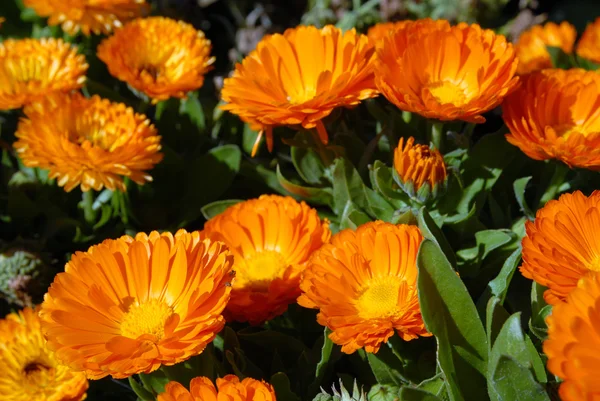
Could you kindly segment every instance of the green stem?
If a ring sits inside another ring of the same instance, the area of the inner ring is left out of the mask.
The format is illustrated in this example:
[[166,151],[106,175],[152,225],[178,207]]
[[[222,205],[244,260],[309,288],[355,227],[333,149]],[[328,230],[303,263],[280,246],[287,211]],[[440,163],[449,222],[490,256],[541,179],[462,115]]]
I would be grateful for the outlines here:
[[570,170],[570,168],[565,164],[561,162],[555,161],[555,169],[546,191],[542,195],[539,202],[539,207],[543,207],[547,202],[555,198],[558,193],[561,192],[561,188],[565,181],[565,179]]
[[94,199],[94,195],[93,190],[89,190],[82,193],[82,206],[83,208],[85,221],[90,224],[95,224],[96,218],[96,213],[93,209]]
[[443,153],[444,141],[445,138],[444,125],[442,122],[431,122],[430,135],[430,140],[433,144],[436,149]]

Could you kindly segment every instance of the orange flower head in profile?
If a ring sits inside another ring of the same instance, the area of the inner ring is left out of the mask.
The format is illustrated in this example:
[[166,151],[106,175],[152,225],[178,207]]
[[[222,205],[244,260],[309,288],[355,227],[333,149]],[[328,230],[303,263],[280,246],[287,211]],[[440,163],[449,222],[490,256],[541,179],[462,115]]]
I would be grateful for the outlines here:
[[259,42],[256,49],[237,65],[231,77],[225,80],[221,95],[226,104],[222,108],[237,115],[260,133],[253,151],[255,154],[259,142],[265,131],[269,151],[273,147],[272,127],[299,124],[308,129],[316,127],[323,144],[329,141],[322,120],[338,107],[357,105],[360,101],[377,95],[373,80],[374,49],[367,36],[356,33],[354,29],[343,32],[332,25],[319,29],[311,25],[287,29],[284,33],[267,36]]
[[504,36],[496,35],[493,31],[480,28],[477,24],[469,25],[462,23],[452,27],[447,21],[426,19],[406,23],[391,34],[382,39],[382,43],[377,48],[377,58],[375,81],[380,92],[391,102],[403,110],[420,114],[425,117],[444,121],[461,120],[474,123],[481,123],[485,121],[481,114],[494,108],[500,104],[506,95],[513,91],[518,86],[518,77],[514,76],[518,61],[512,46]]
[[236,276],[233,282],[233,289],[226,313],[227,320],[248,321],[252,324],[260,324],[285,312],[289,304],[294,302],[300,293],[299,284],[301,274],[304,269],[311,254],[330,239],[329,223],[320,219],[316,211],[303,202],[297,202],[293,198],[274,195],[263,195],[258,198],[239,203],[230,207],[224,212],[208,221],[203,229],[206,236],[225,242],[234,255]]
[[552,200],[536,213],[535,221],[525,223],[526,235],[522,240],[523,256],[523,263],[520,269],[524,276],[535,281],[548,288],[544,294],[546,302],[554,305],[564,300],[571,291],[576,287],[579,280],[588,273],[594,271],[600,271],[600,191],[596,191],[587,197],[579,191],[569,194],[564,194],[557,200]]
[[397,225],[376,221],[359,226],[356,230],[346,229],[333,236],[330,244],[325,245],[313,254],[303,276],[301,287],[303,294],[297,299],[300,306],[319,309],[317,321],[332,330],[330,337],[333,342],[342,346],[342,352],[351,353],[362,348],[373,354],[396,332],[406,341],[432,335],[426,331],[422,318],[417,293],[417,276],[416,255],[423,238],[417,226]]
[[54,92],[64,92],[79,88],[83,85],[88,66],[83,55],[78,55],[76,49],[60,39],[44,38],[39,40],[33,39],[23,39],[19,40],[7,39],[0,43],[0,110],[14,109],[47,96]]
[[16,313],[11,313],[0,321],[0,398],[4,401],[80,401],[85,399],[88,382],[83,372],[73,372],[66,366],[59,362],[52,351],[46,347],[46,342],[43,336],[37,311],[30,308],[26,308]]
[[270,384],[250,378],[245,378],[240,381],[238,377],[233,375],[226,375],[225,377],[216,379],[217,389],[207,377],[198,377],[191,380],[189,392],[184,386],[177,382],[173,381],[166,384],[164,393],[158,395],[157,401],[276,401],[275,393],[273,388]]
[[76,371],[84,371],[90,379],[99,379],[111,374],[115,378],[123,378],[139,373],[149,373],[164,365],[173,365],[201,353],[223,327],[225,323],[222,312],[230,296],[233,258],[223,243],[202,239],[199,232],[188,233],[181,229],[176,234],[152,232],[148,235],[140,233],[134,237],[124,236],[116,240],[107,240],[90,248],[87,252],[76,252],[67,265],[64,273],[59,273],[50,287],[41,308],[42,328],[50,347],[59,359]]
[[62,30],[71,35],[81,32],[86,35],[94,34],[109,33],[115,29],[121,27],[124,22],[143,15],[149,11],[149,5],[143,0],[24,0],[25,6],[32,8],[39,16],[49,17],[48,25],[61,25]]
[[210,56],[211,44],[202,31],[197,30],[190,24],[162,17],[152,17],[143,19],[137,19],[127,24],[101,43],[97,51],[98,58],[106,64],[111,75],[126,83],[135,90],[151,98],[153,103],[173,97],[185,98],[187,93],[202,87],[205,74],[212,68],[215,58]]
[[426,145],[414,144],[414,138],[410,137],[406,141],[402,137],[394,153],[394,166],[395,172],[394,176],[397,182],[406,193],[413,198],[417,198],[421,202],[425,202],[430,199],[437,197],[445,188],[447,180],[447,172],[445,163],[442,154],[436,149],[432,149]]
[[546,47],[556,47],[561,49],[564,53],[568,54],[572,53],[577,34],[574,26],[564,20],[560,25],[552,22],[549,22],[543,25],[535,25],[528,30],[521,34],[515,46],[516,55],[519,60],[517,71],[520,75],[539,70],[553,67],[551,56]]
[[367,35],[371,42],[376,46],[381,43],[382,39],[395,30],[404,27],[410,21],[404,20],[392,22],[379,23],[369,28]]
[[560,400],[565,401],[595,400],[600,399],[600,385],[597,380],[600,372],[600,357],[596,350],[600,349],[600,332],[597,325],[600,320],[600,273],[593,273],[580,281],[577,287],[568,296],[566,302],[562,302],[554,306],[552,313],[546,320],[548,327],[548,338],[543,345],[543,349],[548,358],[548,370],[563,380],[559,390]]
[[67,192],[80,185],[82,191],[99,190],[105,187],[111,190],[126,190],[122,177],[127,177],[140,185],[153,179],[147,172],[163,159],[160,150],[160,137],[154,127],[144,115],[137,114],[129,107],[121,103],[112,103],[97,96],[86,98],[78,93],[71,95],[55,95],[28,106],[24,110],[26,118],[20,120],[16,134],[18,140],[14,146],[24,164],[29,167],[37,167],[49,170],[49,178],[56,178],[59,186],[63,186]]
[[600,63],[600,16],[593,23],[589,24],[580,39],[577,45],[576,52],[578,56],[596,63]]
[[512,144],[518,147],[529,157],[536,160],[556,159],[572,167],[578,167],[600,171],[600,75],[594,72],[577,69],[565,70],[553,69],[535,72],[522,77],[523,84],[517,91],[507,97],[503,105],[503,118],[510,132],[505,138]]

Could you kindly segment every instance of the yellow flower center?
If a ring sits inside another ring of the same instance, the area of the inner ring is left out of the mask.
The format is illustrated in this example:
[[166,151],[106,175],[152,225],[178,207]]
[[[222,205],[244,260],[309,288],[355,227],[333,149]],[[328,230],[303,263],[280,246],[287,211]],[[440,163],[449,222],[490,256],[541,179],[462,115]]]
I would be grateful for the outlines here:
[[27,388],[42,388],[47,386],[49,382],[53,381],[56,374],[56,372],[54,368],[47,366],[43,363],[38,362],[34,362],[28,363],[23,369],[22,375],[24,379]]
[[373,280],[359,297],[356,305],[361,318],[366,319],[376,319],[389,317],[394,315],[398,310],[398,304],[400,288],[402,283],[399,278],[391,277],[382,277]]
[[155,336],[159,341],[164,335],[164,330],[166,321],[173,313],[173,309],[163,301],[155,299],[151,299],[145,303],[131,306],[123,319],[120,328],[123,336],[135,339],[142,335],[148,334]]
[[254,290],[261,291],[267,291],[271,282],[282,275],[285,269],[289,266],[282,254],[276,251],[270,250],[266,250],[255,253],[244,260],[245,264],[245,268],[238,271],[234,282],[234,288],[250,287]]
[[466,91],[458,85],[450,81],[438,81],[427,86],[427,87],[435,99],[441,104],[452,104],[456,106],[462,106],[466,104],[469,100]]
[[292,104],[301,104],[306,102],[314,98],[317,93],[316,86],[310,85],[292,93],[288,93],[287,100]]

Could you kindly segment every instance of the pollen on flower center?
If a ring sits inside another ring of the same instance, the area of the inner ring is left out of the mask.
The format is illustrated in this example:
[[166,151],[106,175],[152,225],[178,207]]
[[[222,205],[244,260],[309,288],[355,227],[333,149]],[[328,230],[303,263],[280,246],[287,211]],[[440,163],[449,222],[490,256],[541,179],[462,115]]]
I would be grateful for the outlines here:
[[360,316],[365,319],[374,319],[390,317],[394,315],[398,309],[398,300],[401,282],[398,278],[390,277],[383,277],[378,279],[373,280],[362,294],[357,301],[357,306]]
[[310,85],[309,86],[303,87],[298,91],[292,93],[288,93],[287,100],[292,104],[301,104],[308,101],[312,99],[317,95],[317,91],[316,86]]
[[450,81],[439,81],[429,85],[427,87],[435,99],[441,104],[452,104],[456,106],[461,106],[466,104],[470,100],[467,95],[466,90],[462,88],[458,85]]
[[47,382],[52,379],[55,373],[54,369],[45,365],[45,364],[37,362],[29,362],[23,369],[23,376],[30,386],[40,387],[44,387]]
[[121,334],[126,337],[137,339],[139,336],[149,334],[155,336],[159,341],[164,335],[164,330],[166,321],[173,313],[172,308],[163,301],[155,299],[151,299],[145,303],[131,306],[123,319],[121,325]]
[[271,282],[276,278],[279,278],[288,265],[283,255],[279,252],[271,250],[266,250],[256,253],[248,257],[245,261],[247,268],[236,277],[236,284],[241,287],[249,286],[256,290],[260,290],[267,291]]

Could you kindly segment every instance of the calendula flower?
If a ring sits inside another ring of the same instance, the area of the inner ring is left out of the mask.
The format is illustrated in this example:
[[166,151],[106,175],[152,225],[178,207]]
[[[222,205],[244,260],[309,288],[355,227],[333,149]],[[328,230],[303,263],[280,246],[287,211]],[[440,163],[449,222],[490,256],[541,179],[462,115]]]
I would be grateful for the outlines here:
[[480,28],[477,24],[469,25],[462,23],[451,27],[447,21],[426,19],[407,23],[382,39],[381,45],[377,47],[377,62],[375,72],[375,81],[378,88],[384,96],[402,110],[414,112],[426,117],[445,121],[460,120],[476,123],[481,123],[485,121],[481,114],[499,105],[507,94],[513,91],[518,86],[518,77],[514,76],[518,63],[512,46],[503,35],[496,35],[493,31]]
[[259,42],[256,49],[237,65],[232,77],[225,79],[221,95],[226,104],[222,108],[236,114],[253,128],[260,131],[253,152],[255,153],[260,140],[265,132],[269,151],[273,145],[272,129],[276,126],[301,125],[307,129],[316,127],[323,144],[328,142],[328,136],[321,120],[338,107],[357,105],[360,101],[377,95],[373,80],[374,49],[366,35],[357,34],[354,29],[344,32],[330,25],[320,29],[313,26],[300,26],[285,31],[283,35],[279,34],[267,36]]
[[562,302],[554,306],[552,313],[547,319],[548,331],[548,338],[543,345],[543,349],[548,358],[548,370],[563,380],[559,389],[560,400],[567,401],[596,400],[600,398],[600,386],[598,382],[598,375],[600,371],[600,358],[596,350],[600,349],[600,332],[597,327],[600,319],[600,273],[592,273],[579,282],[578,286],[568,295],[566,302]]
[[329,223],[320,219],[316,211],[303,202],[297,202],[293,198],[273,195],[263,195],[256,199],[249,200],[230,207],[224,212],[208,221],[204,228],[205,235],[224,242],[234,254],[236,277],[233,283],[233,291],[225,313],[228,319],[240,321],[248,321],[252,324],[259,324],[285,312],[289,303],[293,303],[300,293],[299,284],[301,274],[304,269],[311,254],[330,239]]
[[600,63],[600,17],[587,26],[577,45],[576,52],[578,56],[587,59],[596,63]]
[[588,197],[577,191],[573,193],[561,195],[559,199],[550,201],[536,213],[535,221],[525,223],[526,235],[522,240],[523,254],[523,263],[520,269],[524,276],[534,280],[544,286],[548,287],[544,294],[546,302],[553,305],[563,301],[576,286],[578,281],[590,271],[600,271],[600,191],[596,191]]
[[152,17],[143,19],[137,19],[127,24],[112,36],[106,39],[98,46],[97,55],[107,66],[112,75],[151,98],[153,103],[173,97],[185,98],[187,93],[202,87],[205,74],[212,68],[215,58],[210,56],[211,44],[202,31],[197,30],[190,24],[162,17]]
[[275,393],[273,388],[270,384],[250,378],[244,378],[241,382],[237,376],[231,375],[226,375],[225,377],[216,379],[217,389],[207,377],[198,377],[191,380],[189,392],[182,384],[172,381],[166,384],[164,393],[158,395],[158,401],[276,401]]
[[105,33],[109,33],[116,28],[122,27],[122,23],[145,14],[149,11],[149,5],[143,0],[24,0],[25,6],[32,8],[39,16],[48,17],[48,25],[61,25],[62,30],[73,36],[80,31],[85,35]]
[[572,167],[580,167],[595,170],[600,170],[600,75],[579,69],[564,70],[553,69],[535,72],[523,77],[523,84],[517,91],[507,97],[503,105],[503,118],[510,132],[505,138],[512,144],[518,147],[529,157],[536,160],[557,159]]
[[410,137],[406,141],[402,137],[394,153],[394,159],[395,177],[399,185],[412,197],[416,197],[423,202],[427,200],[431,197],[435,198],[445,185],[447,177],[446,166],[442,155],[438,150],[430,148],[426,145],[414,144],[414,138]]
[[59,273],[47,293],[40,312],[42,327],[50,348],[55,351],[57,357],[73,369],[85,372],[89,378],[99,379],[111,374],[114,378],[124,378],[137,373],[150,373],[162,365],[173,365],[201,353],[226,323],[221,313],[230,297],[233,259],[224,244],[201,238],[199,232],[188,233],[181,229],[176,234],[152,232],[148,235],[140,233],[134,237],[124,236],[116,240],[108,240],[89,248],[88,252],[76,252],[66,266],[64,273]]
[[160,137],[146,116],[136,113],[129,107],[121,103],[114,103],[96,96],[86,98],[78,93],[71,95],[56,95],[26,107],[24,111],[26,117],[20,121],[15,135],[18,139],[14,146],[24,164],[29,167],[37,167],[49,170],[49,178],[56,178],[59,186],[63,186],[67,192],[80,185],[83,192],[90,189],[99,190],[105,187],[112,190],[126,190],[122,177],[127,177],[140,185],[152,180],[147,171],[163,159],[160,150]]
[[402,21],[379,23],[369,28],[367,35],[374,45],[378,45],[382,40],[385,37],[396,29],[403,27],[411,21],[403,20]]
[[572,53],[577,34],[574,26],[564,20],[560,25],[552,22],[549,22],[544,25],[535,25],[528,30],[521,34],[515,46],[516,55],[519,60],[517,71],[518,74],[525,74],[534,71],[553,67],[551,56],[546,47],[556,47],[568,54]]
[[59,39],[47,38],[37,39],[23,39],[19,40],[7,39],[0,43],[0,110],[7,110],[21,107],[26,104],[47,96],[54,92],[69,91],[81,87],[85,81],[85,76],[88,66],[83,55],[77,55],[77,49]]
[[4,401],[80,401],[86,398],[86,391],[88,387],[88,381],[83,373],[71,371],[68,367],[59,362],[52,351],[46,347],[46,342],[41,331],[40,322],[36,309],[26,308],[16,313],[11,313],[0,321],[0,398]]
[[320,324],[331,329],[330,340],[342,346],[342,352],[351,353],[362,348],[371,353],[376,353],[382,343],[386,342],[396,332],[406,341],[432,335],[426,331],[422,318],[417,293],[417,276],[416,255],[423,238],[417,226],[397,225],[376,221],[359,226],[356,230],[346,229],[333,236],[330,244],[326,244],[313,254],[304,273],[301,284],[302,294],[298,299],[300,306],[319,309],[317,319]]

